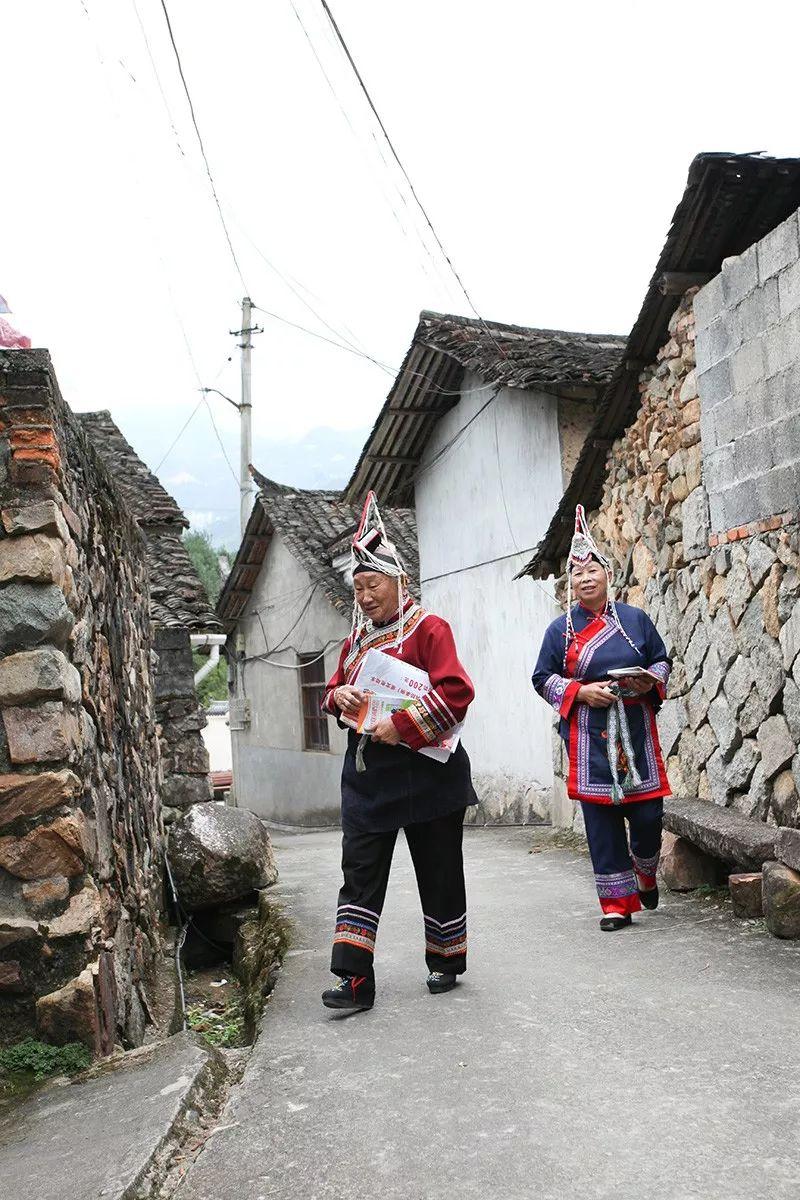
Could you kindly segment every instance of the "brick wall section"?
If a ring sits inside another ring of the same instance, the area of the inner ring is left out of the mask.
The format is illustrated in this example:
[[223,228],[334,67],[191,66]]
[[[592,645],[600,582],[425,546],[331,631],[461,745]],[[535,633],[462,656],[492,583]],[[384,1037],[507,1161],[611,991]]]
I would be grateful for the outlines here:
[[705,482],[709,494],[712,531],[723,532],[800,508],[800,244],[800,225],[797,212],[741,256],[726,260],[720,273],[696,297],[698,387],[701,400]]
[[142,537],[117,498],[114,484],[61,397],[47,353],[42,351],[0,351],[0,1041],[11,1041],[30,1033],[55,1041],[82,1040],[96,1053],[107,1052],[117,1040],[132,1046],[142,1041],[146,1016],[146,992],[158,946],[162,832],[158,793],[160,764],[155,725],[147,574]]
[[[657,361],[640,379],[641,405],[635,421],[610,450],[602,506],[589,519],[597,540],[613,555],[619,598],[642,607],[652,616],[674,659],[673,678],[659,721],[670,781],[676,795],[698,796],[775,825],[799,827],[800,741],[800,539],[798,527],[779,518],[732,530],[725,544],[711,545],[704,477],[706,444],[695,368],[693,290],[681,300],[670,324],[670,336]],[[563,753],[557,746],[556,810],[564,824],[574,815],[565,798]]]

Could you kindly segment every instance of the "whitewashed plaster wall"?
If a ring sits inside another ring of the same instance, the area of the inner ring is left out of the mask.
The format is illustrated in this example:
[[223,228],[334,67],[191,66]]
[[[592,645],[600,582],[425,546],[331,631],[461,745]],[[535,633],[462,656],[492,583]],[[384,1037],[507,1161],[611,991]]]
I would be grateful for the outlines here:
[[492,393],[479,378],[467,376],[459,403],[440,420],[426,450],[415,488],[423,603],[452,623],[460,655],[476,686],[476,698],[468,716],[464,742],[470,754],[480,804],[477,821],[523,822],[549,815],[553,781],[550,711],[534,692],[530,678],[545,628],[559,612],[548,585],[514,579],[545,531],[562,494],[562,471],[557,398],[520,389],[505,389],[439,462],[425,470],[435,456],[483,405]]
[[[276,824],[303,826],[333,825],[339,823],[340,803],[339,785],[346,735],[332,718],[328,718],[330,751],[303,751],[303,727],[298,672],[255,660],[244,667],[243,692],[251,701],[251,723],[245,730],[232,732],[235,803]],[[269,654],[271,660],[291,666],[297,665],[297,654],[316,652],[331,641],[324,660],[326,679],[335,672],[342,640],[349,634],[349,622],[335,610],[317,586],[307,610],[297,627],[286,637],[313,588],[310,576],[276,533],[272,539],[240,629],[245,634],[245,652],[248,658],[280,644],[285,637],[292,647]]]

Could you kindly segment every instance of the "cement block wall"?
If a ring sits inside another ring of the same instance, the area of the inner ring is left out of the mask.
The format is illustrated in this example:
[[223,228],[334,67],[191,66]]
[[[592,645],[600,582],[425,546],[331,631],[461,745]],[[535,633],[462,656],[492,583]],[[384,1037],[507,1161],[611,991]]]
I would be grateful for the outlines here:
[[742,255],[724,261],[722,271],[695,297],[697,376],[700,399],[705,488],[709,494],[711,532],[726,531],[800,508],[800,220],[797,212]]

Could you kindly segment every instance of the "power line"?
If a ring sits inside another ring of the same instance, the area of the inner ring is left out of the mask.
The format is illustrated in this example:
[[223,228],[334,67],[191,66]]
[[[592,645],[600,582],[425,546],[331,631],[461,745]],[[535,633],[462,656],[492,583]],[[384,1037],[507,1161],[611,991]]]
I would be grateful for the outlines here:
[[[364,150],[361,139],[327,71],[296,5],[295,0],[289,0],[297,20],[328,87],[354,139],[361,149],[367,163],[377,177],[368,154]],[[411,240],[409,232],[396,209],[391,197],[379,181],[380,189],[403,236],[410,244]],[[440,283],[444,283],[427,243],[415,228],[418,240],[438,277]],[[381,161],[386,169],[387,175],[391,178],[390,168],[380,144],[375,134],[370,133]],[[392,184],[403,207],[409,209],[408,202],[402,190],[392,177]],[[424,262],[421,264],[424,274],[429,274]]]
[[178,443],[191,422],[201,407],[203,402],[203,397],[197,404],[169,447],[159,462],[155,469],[154,474],[158,475],[159,471]]
[[389,374],[393,374],[393,369],[365,352],[336,340],[327,337],[279,315],[258,305],[253,304],[253,308],[259,312],[286,325],[325,342],[347,352],[367,360]]
[[503,357],[507,357],[474,304],[471,297],[444,246],[413,184],[409,175],[398,154],[374,103],[326,0],[320,0],[338,41],[350,64],[363,93],[378,123],[393,156],[410,189],[412,195],[443,256],[475,316],[481,323]]
[[224,458],[226,463],[238,489],[241,486],[240,481],[234,470],[229,458],[220,434],[210,405],[204,391],[202,401],[206,406],[212,426]]
[[153,72],[176,144],[181,156],[185,159],[185,155],[167,97],[158,70],[148,37],[138,7],[137,0],[131,0],[132,4]]
[[192,121],[205,166],[214,200],[218,211],[220,220],[231,255],[245,294],[249,294],[233,245],[217,192],[216,186],[197,120],[193,103],[178,50],[165,0],[160,0],[181,80],[187,100]]

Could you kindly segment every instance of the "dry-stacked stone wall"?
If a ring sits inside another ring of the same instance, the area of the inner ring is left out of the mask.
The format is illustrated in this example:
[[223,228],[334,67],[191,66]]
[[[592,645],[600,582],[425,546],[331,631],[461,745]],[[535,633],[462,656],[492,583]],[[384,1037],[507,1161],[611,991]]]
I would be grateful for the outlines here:
[[155,626],[155,647],[157,654],[155,681],[156,710],[163,772],[161,795],[165,822],[170,822],[194,804],[213,800],[213,790],[209,770],[209,756],[200,731],[207,723],[206,715],[198,703],[194,682],[194,664],[188,630]]
[[158,791],[160,766],[154,712],[152,647],[147,574],[142,535],[117,498],[114,484],[60,395],[47,353],[42,351],[0,351],[0,1042],[31,1034],[55,1041],[83,1040],[96,1053],[107,1052],[117,1040],[132,1046],[142,1041],[147,1014],[147,988],[158,946],[162,833]]
[[[800,540],[797,526],[786,512],[725,533],[724,541],[710,535],[695,357],[694,288],[683,297],[670,322],[669,337],[654,365],[640,379],[641,404],[635,421],[611,448],[601,508],[589,518],[597,539],[610,551],[616,565],[618,596],[650,613],[675,660],[669,694],[658,721],[672,789],[677,796],[697,796],[775,825],[799,827],[800,741]],[[556,750],[557,796],[563,795],[563,754]]]

